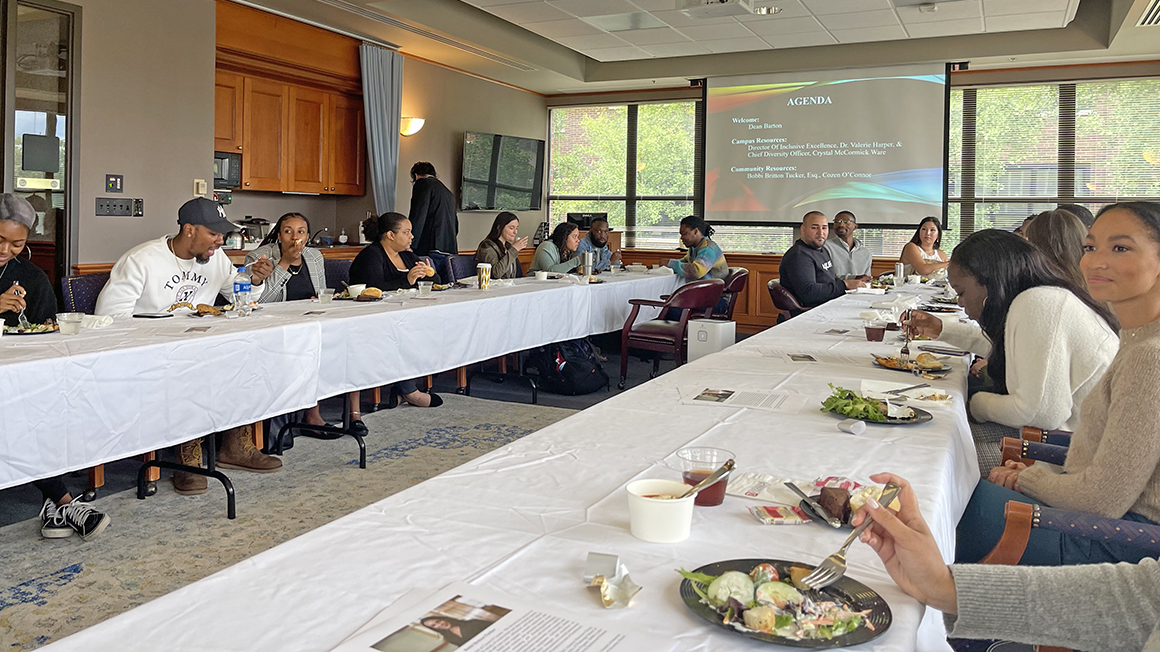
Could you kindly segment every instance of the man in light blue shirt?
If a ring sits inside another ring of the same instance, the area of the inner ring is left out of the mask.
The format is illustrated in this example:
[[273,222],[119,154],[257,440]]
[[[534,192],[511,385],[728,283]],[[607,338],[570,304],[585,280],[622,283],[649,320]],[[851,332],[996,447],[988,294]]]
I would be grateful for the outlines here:
[[858,227],[854,213],[847,211],[841,211],[834,216],[833,228],[823,247],[829,252],[833,265],[833,272],[838,279],[858,279],[869,280],[873,261],[872,252],[853,236]]
[[612,265],[621,263],[621,251],[611,252],[608,243],[610,229],[607,220],[602,218],[596,218],[592,222],[587,235],[581,241],[577,249],[577,255],[581,255],[587,252],[595,252],[593,270],[598,271],[608,270]]

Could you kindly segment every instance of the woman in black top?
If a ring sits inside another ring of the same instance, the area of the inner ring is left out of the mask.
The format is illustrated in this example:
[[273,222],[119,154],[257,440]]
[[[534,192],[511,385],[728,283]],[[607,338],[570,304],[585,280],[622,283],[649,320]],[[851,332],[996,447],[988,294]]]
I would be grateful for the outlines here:
[[[410,249],[413,238],[410,221],[403,215],[392,211],[376,217],[369,218],[362,223],[363,233],[372,243],[366,246],[356,257],[352,263],[349,274],[351,285],[362,284],[387,292],[405,288],[414,288],[421,279],[438,283],[442,282],[434,269],[426,260],[418,257]],[[416,379],[394,383],[386,407],[393,408],[400,396],[409,404],[421,407],[437,407],[443,403],[442,398],[432,392],[426,393],[418,391]]]
[[[41,324],[54,317],[56,312],[56,298],[46,274],[31,262],[20,257],[36,217],[35,211],[27,199],[11,194],[2,194],[0,198],[0,289],[5,289],[0,296],[0,312],[4,325],[16,326],[21,310],[30,323]],[[46,538],[67,538],[75,531],[86,541],[96,536],[110,523],[110,518],[87,504],[73,499],[62,476],[33,481],[34,485],[41,491],[44,502],[40,515],[42,524],[41,533]]]

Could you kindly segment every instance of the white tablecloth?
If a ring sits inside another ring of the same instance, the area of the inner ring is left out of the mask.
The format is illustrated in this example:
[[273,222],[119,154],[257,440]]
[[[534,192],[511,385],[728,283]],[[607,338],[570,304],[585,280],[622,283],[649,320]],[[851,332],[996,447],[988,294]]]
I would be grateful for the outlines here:
[[[624,485],[639,477],[676,477],[656,461],[689,444],[720,446],[736,452],[739,470],[805,479],[836,474],[866,481],[869,474],[889,470],[910,479],[946,559],[953,557],[954,527],[978,478],[974,452],[963,405],[966,377],[962,360],[947,379],[930,383],[954,396],[950,406],[930,405],[935,420],[919,426],[871,426],[862,437],[838,432],[835,417],[817,411],[830,382],[856,388],[861,378],[906,382],[914,377],[870,366],[867,352],[897,350],[897,344],[817,334],[820,328],[860,326],[857,315],[874,298],[849,295],[714,355],[703,358],[455,469],[381,501],[166,596],[58,642],[51,650],[287,650],[328,650],[408,590],[465,580],[497,589],[561,614],[627,627],[673,641],[678,650],[769,650],[769,646],[708,625],[688,611],[679,598],[677,567],[691,568],[724,559],[762,557],[817,562],[838,547],[846,534],[820,525],[762,526],[747,513],[748,500],[730,496],[721,507],[696,508],[691,538],[679,544],[648,544],[630,536]],[[858,648],[887,651],[945,649],[940,622],[896,587],[870,548],[857,544],[849,551],[850,575],[881,593],[892,608],[894,625],[878,639]],[[735,389],[782,389],[811,397],[801,413],[788,415],[710,405],[682,406],[676,388],[691,385]],[[643,589],[627,610],[604,610],[580,579],[588,551],[617,553]],[[815,353],[822,363],[792,363],[772,355],[779,351]],[[195,614],[198,621],[213,623],[214,638],[185,623]]]
[[353,302],[269,304],[245,319],[175,317],[161,320],[119,319],[110,327],[67,337],[59,334],[1,337],[0,345],[0,489],[174,445],[202,435],[312,406],[319,398],[435,373],[535,346],[618,329],[628,316],[630,298],[656,298],[675,289],[676,277],[628,274],[605,277],[606,283],[585,286],[558,281],[517,280],[513,286],[486,291],[454,290],[433,294],[434,299],[359,303]]

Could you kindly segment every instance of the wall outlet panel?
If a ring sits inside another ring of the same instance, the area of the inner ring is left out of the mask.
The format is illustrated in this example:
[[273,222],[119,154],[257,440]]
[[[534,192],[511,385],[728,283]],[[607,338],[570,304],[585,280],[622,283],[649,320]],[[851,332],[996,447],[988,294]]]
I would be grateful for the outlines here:
[[96,210],[95,215],[100,216],[123,216],[130,217],[134,215],[134,200],[128,199],[101,197],[96,198]]

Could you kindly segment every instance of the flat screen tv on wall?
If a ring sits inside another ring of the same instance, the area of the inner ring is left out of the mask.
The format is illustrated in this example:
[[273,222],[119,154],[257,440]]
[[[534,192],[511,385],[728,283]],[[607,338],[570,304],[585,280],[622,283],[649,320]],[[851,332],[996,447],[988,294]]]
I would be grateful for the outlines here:
[[464,136],[462,179],[460,194],[460,211],[525,211],[541,209],[545,153],[545,141],[479,132],[467,131]]

